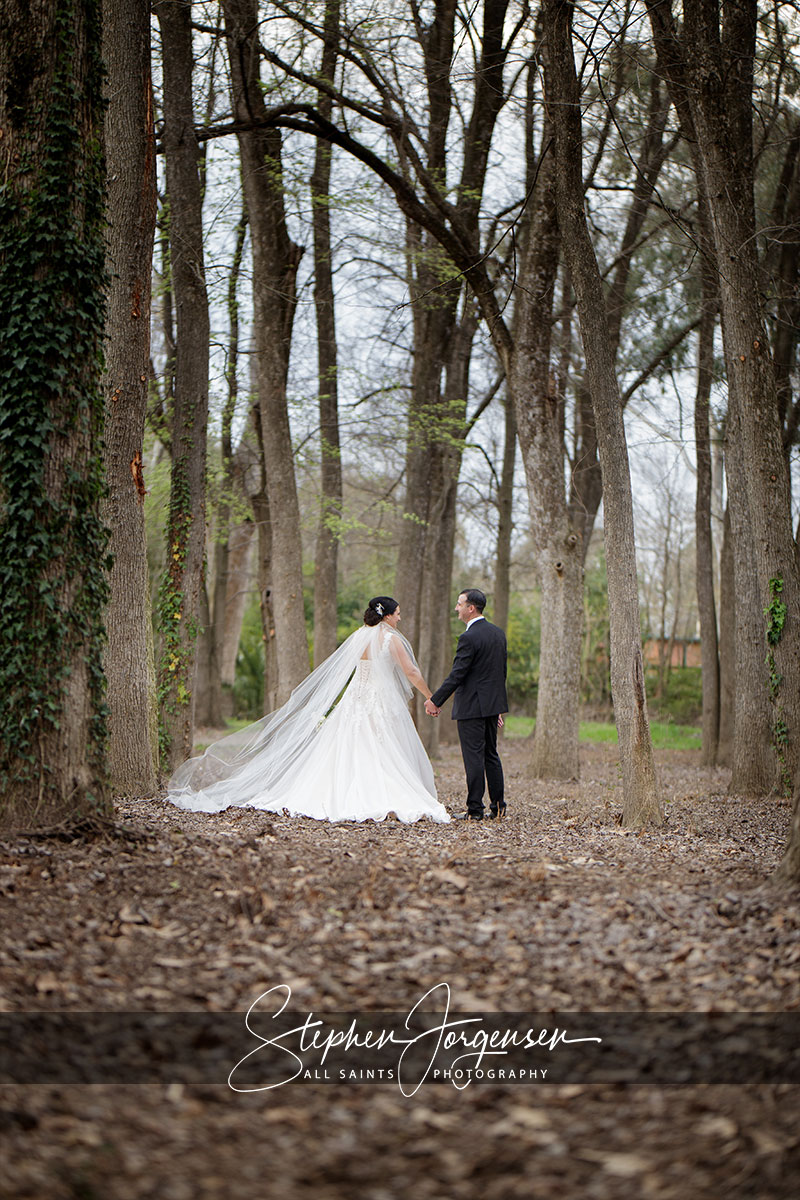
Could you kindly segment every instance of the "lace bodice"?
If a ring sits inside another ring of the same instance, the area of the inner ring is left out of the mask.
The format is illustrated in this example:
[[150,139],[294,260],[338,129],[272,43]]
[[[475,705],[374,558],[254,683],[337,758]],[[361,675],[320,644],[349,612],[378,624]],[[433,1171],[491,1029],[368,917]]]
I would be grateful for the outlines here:
[[370,721],[379,737],[382,737],[382,726],[397,718],[398,710],[407,708],[407,701],[393,667],[391,652],[391,635],[383,638],[374,658],[362,658],[358,662],[351,682],[341,702],[349,722],[359,729],[365,720]]

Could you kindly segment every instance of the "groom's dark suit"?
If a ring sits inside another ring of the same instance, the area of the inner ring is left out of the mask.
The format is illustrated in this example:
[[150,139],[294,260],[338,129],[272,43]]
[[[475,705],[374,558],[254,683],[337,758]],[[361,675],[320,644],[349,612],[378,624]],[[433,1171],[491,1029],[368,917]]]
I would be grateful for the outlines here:
[[479,617],[460,636],[451,673],[430,699],[438,709],[455,692],[452,715],[457,722],[468,787],[467,810],[471,816],[482,816],[484,810],[483,795],[487,782],[492,813],[502,812],[504,801],[504,783],[502,767],[497,748],[497,724],[499,715],[508,711],[506,688],[507,657],[506,638],[503,630]]

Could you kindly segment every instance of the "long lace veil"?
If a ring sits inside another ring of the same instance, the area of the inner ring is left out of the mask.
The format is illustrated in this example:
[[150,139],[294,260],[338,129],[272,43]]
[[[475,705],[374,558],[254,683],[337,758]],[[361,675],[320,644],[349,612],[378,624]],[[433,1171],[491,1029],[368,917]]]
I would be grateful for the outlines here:
[[179,805],[202,792],[208,800],[233,805],[246,805],[254,795],[277,782],[294,770],[312,746],[362,658],[371,659],[386,686],[396,686],[407,699],[413,692],[402,667],[403,655],[414,668],[416,664],[410,644],[401,634],[382,623],[373,627],[363,626],[354,633],[298,686],[284,705],[252,724],[209,745],[202,755],[189,759],[178,768],[168,783],[168,799]]

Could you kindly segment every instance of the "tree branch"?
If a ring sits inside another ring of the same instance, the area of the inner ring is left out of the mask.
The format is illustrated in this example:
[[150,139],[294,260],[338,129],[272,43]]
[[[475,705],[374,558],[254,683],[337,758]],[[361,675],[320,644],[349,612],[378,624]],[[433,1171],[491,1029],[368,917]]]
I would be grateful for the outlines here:
[[688,335],[699,327],[701,323],[701,316],[686,325],[681,327],[665,345],[661,347],[623,393],[621,399],[624,408],[632,396],[655,372],[658,368],[685,339]]

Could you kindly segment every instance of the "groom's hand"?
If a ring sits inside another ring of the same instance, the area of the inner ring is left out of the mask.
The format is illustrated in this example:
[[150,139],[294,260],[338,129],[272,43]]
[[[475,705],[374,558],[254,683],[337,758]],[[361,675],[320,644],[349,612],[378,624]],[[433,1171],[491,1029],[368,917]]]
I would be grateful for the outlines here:
[[433,716],[438,716],[441,710],[433,703],[431,699],[427,699],[425,703],[425,710],[428,715]]

